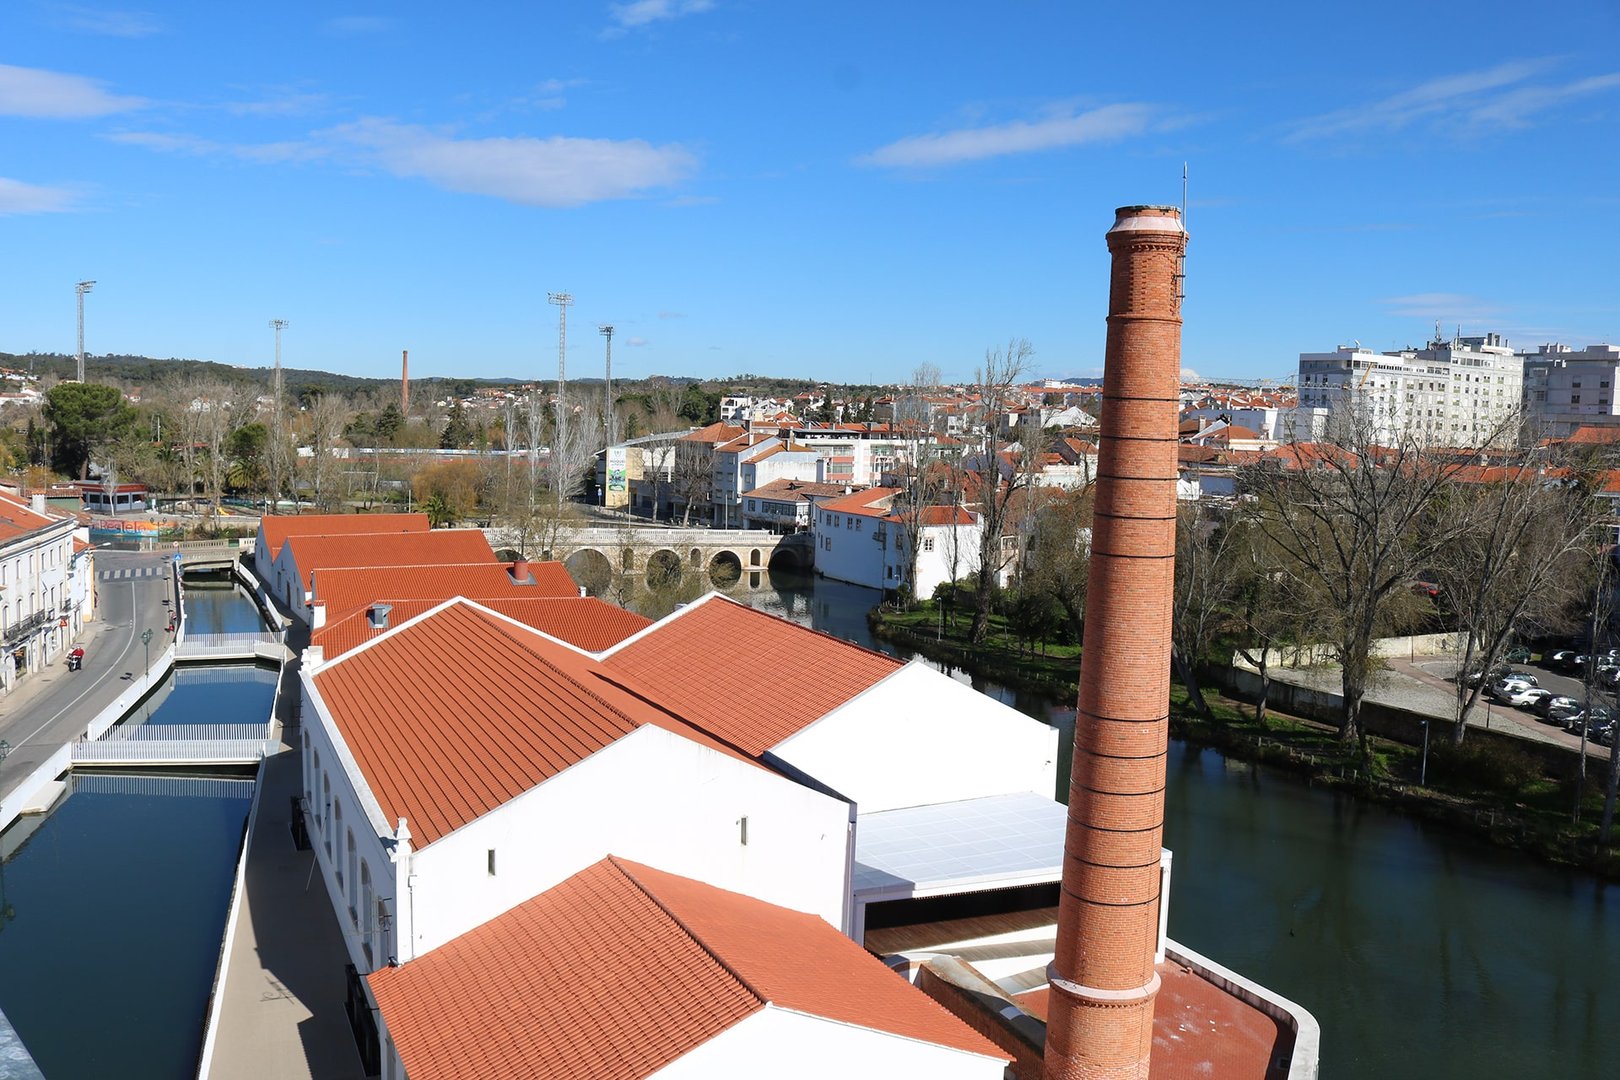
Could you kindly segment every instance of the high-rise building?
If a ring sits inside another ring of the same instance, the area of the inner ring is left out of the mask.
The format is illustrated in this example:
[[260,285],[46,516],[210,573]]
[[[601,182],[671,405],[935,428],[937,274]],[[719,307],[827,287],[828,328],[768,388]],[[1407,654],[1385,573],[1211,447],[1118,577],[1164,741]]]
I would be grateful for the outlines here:
[[1613,391],[1620,382],[1620,346],[1596,343],[1578,351],[1562,344],[1543,344],[1534,351],[1518,354],[1524,370],[1523,405],[1527,420],[1538,435],[1557,438],[1567,437],[1578,427],[1589,425],[1620,425],[1620,400]]
[[1412,439],[1427,445],[1465,447],[1508,444],[1518,439],[1524,363],[1500,335],[1495,334],[1430,341],[1426,347],[1378,354],[1358,345],[1340,346],[1332,353],[1300,353],[1298,375],[1301,407],[1324,407],[1337,415],[1347,411],[1371,426],[1372,441],[1391,444]]

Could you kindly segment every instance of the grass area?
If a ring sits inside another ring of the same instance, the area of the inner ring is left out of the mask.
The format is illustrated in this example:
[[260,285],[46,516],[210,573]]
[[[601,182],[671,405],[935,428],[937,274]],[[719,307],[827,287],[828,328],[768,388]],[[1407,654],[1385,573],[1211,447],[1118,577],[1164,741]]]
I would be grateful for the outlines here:
[[1010,630],[1006,617],[992,614],[987,639],[977,646],[970,642],[971,612],[960,608],[942,618],[941,608],[930,600],[909,611],[874,609],[868,618],[875,636],[911,648],[931,659],[963,669],[1009,686],[1065,697],[1077,694],[1081,651],[1078,644],[1030,644],[1019,640]]

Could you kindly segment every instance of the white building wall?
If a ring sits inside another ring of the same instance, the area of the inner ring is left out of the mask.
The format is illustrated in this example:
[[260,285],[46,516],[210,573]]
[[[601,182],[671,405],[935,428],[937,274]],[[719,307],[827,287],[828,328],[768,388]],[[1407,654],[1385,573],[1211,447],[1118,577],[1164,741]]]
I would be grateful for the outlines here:
[[816,570],[824,576],[876,589],[893,588],[896,583],[886,579],[886,546],[883,532],[884,524],[880,518],[828,511],[818,507],[814,513],[814,561]]
[[[848,804],[660,729],[648,725],[413,855],[414,955],[419,956],[523,902],[610,854],[818,916],[837,928],[846,929],[847,877],[852,841]],[[488,851],[495,850],[496,874],[488,873]]]
[[819,1080],[862,1077],[926,1077],[930,1080],[1002,1080],[1005,1061],[768,1005],[649,1076],[661,1080],[714,1080],[721,1077],[769,1076],[774,1080]]
[[772,749],[773,755],[854,800],[860,813],[1024,791],[1055,797],[1059,731],[992,699],[922,663],[914,661]]

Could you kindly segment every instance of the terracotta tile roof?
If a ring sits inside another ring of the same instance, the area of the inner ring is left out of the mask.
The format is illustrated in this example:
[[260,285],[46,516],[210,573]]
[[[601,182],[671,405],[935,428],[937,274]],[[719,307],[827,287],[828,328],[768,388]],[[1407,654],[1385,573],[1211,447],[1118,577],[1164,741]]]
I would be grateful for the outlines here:
[[1604,425],[1581,425],[1564,441],[1572,444],[1583,445],[1604,445],[1620,442],[1620,427]]
[[694,430],[676,440],[680,442],[697,442],[709,444],[713,446],[741,437],[747,433],[745,427],[717,422]]
[[742,498],[756,498],[771,501],[802,501],[808,499],[823,499],[841,495],[847,485],[787,479],[779,479],[742,494]]
[[34,512],[28,504],[15,498],[8,494],[0,493],[0,542],[12,540],[65,521],[65,516],[40,515]]
[[761,754],[899,669],[901,661],[755,610],[714,593],[660,621],[639,636],[609,651],[602,660],[609,677],[627,676],[638,684],[657,687],[657,700],[679,716],[751,756]]
[[888,502],[901,493],[901,488],[892,488],[874,487],[819,504],[819,508],[824,511],[878,518],[888,516]]
[[408,567],[480,562],[497,563],[495,555],[483,533],[475,528],[412,533],[294,536],[288,538],[282,549],[290,550],[307,588],[314,572],[324,569],[350,567]]
[[378,637],[320,669],[312,680],[390,823],[405,816],[419,847],[425,846],[566,769],[642,725],[650,723],[754,764],[754,760],[599,676],[598,662],[466,600],[457,600]]
[[[588,652],[600,652],[620,642],[652,624],[650,619],[592,597],[486,598],[474,596],[467,599]],[[311,644],[322,647],[328,660],[333,659],[434,608],[448,598],[403,599],[380,596],[311,633]],[[373,629],[369,614],[374,603],[389,603],[388,627]]]
[[260,521],[260,533],[272,559],[278,555],[284,542],[291,536],[341,535],[396,532],[428,532],[430,525],[427,515],[420,513],[386,513],[372,514],[265,515]]
[[409,964],[380,970],[367,978],[400,1056],[413,1080],[492,1080],[521,1076],[588,1076],[596,1080],[634,1080],[646,1077],[770,1004],[1006,1061],[1001,1052],[822,920],[616,858],[608,858]]
[[578,587],[561,562],[528,562],[527,567],[534,584],[518,584],[512,577],[513,564],[484,561],[469,563],[449,563],[389,566],[375,565],[319,568],[314,574],[312,588],[316,599],[327,604],[327,618],[330,623],[380,599],[444,601],[456,596],[482,601],[499,598],[578,597]]

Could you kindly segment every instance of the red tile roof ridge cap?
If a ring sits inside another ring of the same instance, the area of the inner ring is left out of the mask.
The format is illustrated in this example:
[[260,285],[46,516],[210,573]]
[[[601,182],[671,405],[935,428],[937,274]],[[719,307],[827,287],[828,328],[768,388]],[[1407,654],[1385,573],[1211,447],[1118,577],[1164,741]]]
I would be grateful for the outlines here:
[[697,946],[721,968],[734,978],[747,992],[763,1005],[771,1004],[770,998],[752,984],[646,885],[635,874],[635,870],[644,869],[643,865],[609,854],[607,860]]
[[[452,599],[468,605],[484,615],[509,624],[513,629],[533,635],[577,653],[583,658],[593,661],[599,661],[599,655],[565,640],[558,638],[503,612],[491,608],[477,600],[459,596]],[[558,600],[581,599],[565,597],[535,597],[529,599],[538,600],[554,599]]]
[[[595,668],[593,674],[609,685],[615,687],[651,708],[669,717],[670,726],[656,725],[673,734],[704,746],[703,740],[724,748],[744,760],[775,774],[783,775],[775,763],[767,762],[763,754],[756,754],[712,731],[707,727],[681,713],[675,712],[670,704],[658,698],[653,690],[640,681],[605,665]],[[701,739],[694,739],[685,732],[677,729],[685,729]]]
[[462,597],[456,596],[447,599],[433,606],[413,617],[376,635],[367,641],[335,658],[323,661],[316,674],[322,674],[338,665],[346,662],[369,649],[379,642],[389,639],[396,634],[433,616],[458,602],[471,603]]

